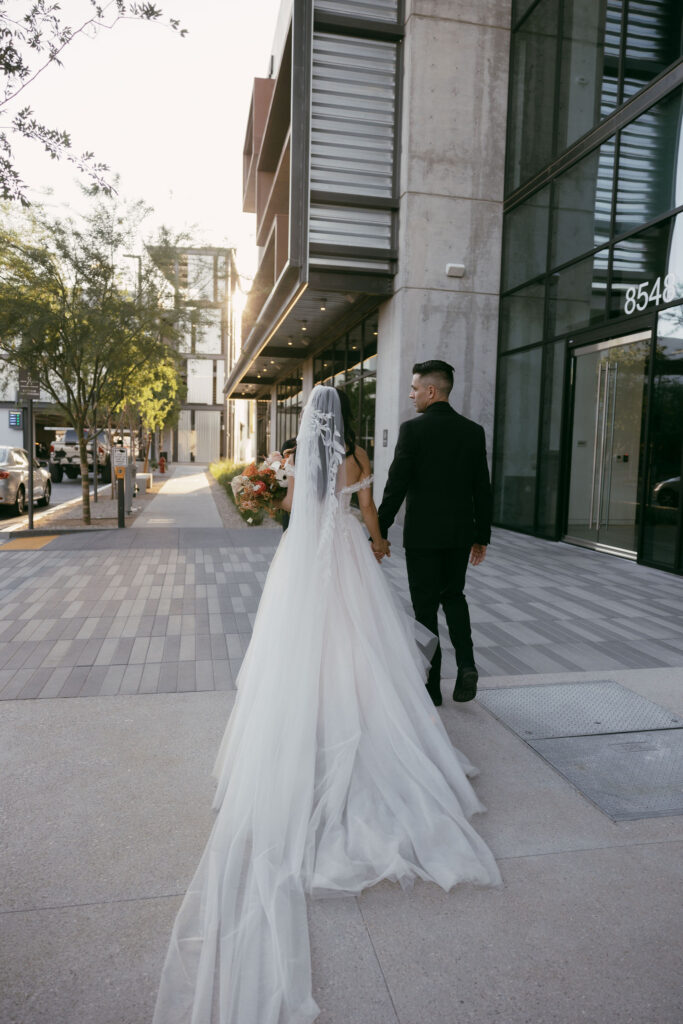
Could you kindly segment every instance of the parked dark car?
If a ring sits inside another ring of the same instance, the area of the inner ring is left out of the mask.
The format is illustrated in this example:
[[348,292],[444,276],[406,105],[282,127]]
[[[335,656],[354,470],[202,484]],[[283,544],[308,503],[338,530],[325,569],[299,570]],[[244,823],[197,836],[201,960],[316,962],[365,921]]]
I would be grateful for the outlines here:
[[[24,449],[0,446],[0,507],[13,507],[16,514],[21,515],[27,512],[29,488],[29,455]],[[34,457],[33,462],[33,475],[34,503],[43,506],[48,506],[50,502],[51,490],[50,473]]]

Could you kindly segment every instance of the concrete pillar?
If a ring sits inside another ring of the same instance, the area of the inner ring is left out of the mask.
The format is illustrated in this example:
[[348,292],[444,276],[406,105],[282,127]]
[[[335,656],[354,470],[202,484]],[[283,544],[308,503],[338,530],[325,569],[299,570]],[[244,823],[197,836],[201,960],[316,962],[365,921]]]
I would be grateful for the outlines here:
[[270,446],[271,450],[276,450],[278,442],[277,433],[277,387],[273,386],[271,389],[270,402]]
[[303,401],[302,404],[305,404],[313,388],[314,371],[313,368],[313,358],[309,356],[304,362],[302,368],[302,397]]
[[[455,367],[456,378],[450,404],[485,427],[490,446],[493,430],[502,222],[509,46],[510,0],[406,0],[398,270],[393,298],[381,307],[378,332],[378,382],[375,459],[376,493],[381,494],[401,421],[414,414],[408,395],[413,362],[441,357]],[[448,276],[448,264],[464,266],[463,276]],[[383,447],[383,430],[387,431],[388,445]]]

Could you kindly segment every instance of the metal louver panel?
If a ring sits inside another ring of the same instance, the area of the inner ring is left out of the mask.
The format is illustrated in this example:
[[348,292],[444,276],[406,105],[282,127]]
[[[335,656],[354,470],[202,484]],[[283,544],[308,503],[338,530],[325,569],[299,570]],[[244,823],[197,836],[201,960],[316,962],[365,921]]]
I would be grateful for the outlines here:
[[312,190],[375,197],[392,197],[393,181],[397,60],[396,44],[324,33],[314,33],[313,56],[310,186]]
[[355,248],[366,248],[390,250],[392,241],[392,214],[390,210],[384,210],[350,207],[325,206],[312,204],[310,211],[309,228],[311,244],[322,244],[328,246],[351,246]]
[[356,18],[395,22],[398,18],[398,0],[315,0],[315,10],[322,12]]

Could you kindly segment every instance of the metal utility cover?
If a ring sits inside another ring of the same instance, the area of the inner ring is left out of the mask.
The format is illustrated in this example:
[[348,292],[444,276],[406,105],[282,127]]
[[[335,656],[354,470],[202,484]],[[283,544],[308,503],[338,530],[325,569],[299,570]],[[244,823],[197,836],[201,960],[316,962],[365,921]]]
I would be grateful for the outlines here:
[[683,729],[616,734],[569,737],[531,741],[530,745],[582,793],[614,821],[631,820],[683,813]]
[[478,701],[500,720],[527,741],[560,737],[600,735],[610,733],[626,733],[677,728],[683,727],[683,719],[612,680],[539,685],[479,690]]

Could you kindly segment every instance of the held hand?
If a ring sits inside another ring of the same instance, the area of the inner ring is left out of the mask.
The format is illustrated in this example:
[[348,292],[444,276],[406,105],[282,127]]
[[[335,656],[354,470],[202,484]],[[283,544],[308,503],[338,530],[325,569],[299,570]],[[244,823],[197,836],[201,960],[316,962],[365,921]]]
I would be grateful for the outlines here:
[[473,544],[471,549],[470,558],[470,563],[472,566],[476,566],[482,563],[486,555],[486,545],[477,544]]
[[383,557],[390,557],[390,543],[387,539],[383,539],[378,543],[376,544],[372,541],[372,549],[378,562],[381,562]]

